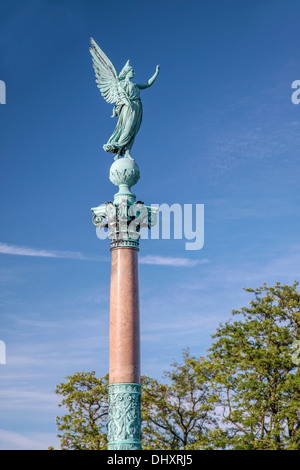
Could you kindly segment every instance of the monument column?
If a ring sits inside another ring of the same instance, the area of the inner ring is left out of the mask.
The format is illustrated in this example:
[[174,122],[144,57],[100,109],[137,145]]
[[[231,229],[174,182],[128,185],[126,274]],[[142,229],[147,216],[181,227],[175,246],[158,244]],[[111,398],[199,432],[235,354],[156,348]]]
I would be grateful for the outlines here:
[[110,169],[110,181],[120,188],[113,201],[91,209],[94,213],[93,224],[100,229],[105,227],[109,228],[109,235],[111,242],[111,275],[110,298],[110,338],[109,361],[109,399],[108,450],[141,450],[141,406],[140,373],[140,322],[139,299],[138,260],[140,230],[143,226],[149,228],[155,224],[157,209],[146,206],[140,201],[136,202],[136,197],[130,189],[140,178],[139,167],[133,159],[124,157],[115,161]]
[[138,265],[138,249],[130,247],[116,247],[111,249],[111,281],[110,304],[110,346],[109,375],[111,384],[120,383],[140,383],[140,329],[139,306]]
[[140,334],[139,301],[138,270],[138,248],[120,246],[111,248],[111,283],[110,306],[110,338],[109,361],[109,404],[108,449],[131,450],[141,450],[141,402],[140,379]]
[[155,74],[145,83],[135,84],[132,80],[135,74],[128,60],[118,75],[112,62],[91,37],[91,53],[97,86],[106,101],[114,104],[112,117],[118,117],[118,122],[113,133],[103,148],[110,154],[116,154],[110,169],[109,177],[112,183],[119,187],[119,192],[115,194],[113,202],[108,202],[92,209],[94,225],[99,229],[108,228],[111,242],[111,279],[110,312],[109,416],[108,425],[108,449],[117,450],[141,450],[141,404],[140,381],[140,337],[139,314],[138,257],[140,230],[143,226],[149,228],[156,223],[156,208],[145,206],[143,202],[136,201],[136,197],[131,191],[131,187],[137,183],[140,177],[140,170],[130,153],[142,121],[143,109],[140,97],[140,91],[152,86],[158,76],[160,68],[157,64]]

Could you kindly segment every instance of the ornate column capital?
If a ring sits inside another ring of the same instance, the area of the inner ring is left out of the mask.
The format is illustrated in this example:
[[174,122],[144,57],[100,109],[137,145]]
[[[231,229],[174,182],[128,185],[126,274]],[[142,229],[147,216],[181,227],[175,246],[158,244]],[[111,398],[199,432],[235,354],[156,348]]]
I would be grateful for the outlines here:
[[140,231],[143,226],[149,229],[156,224],[158,208],[144,205],[143,201],[136,201],[136,197],[131,191],[131,187],[138,182],[140,175],[139,167],[133,159],[124,157],[117,160],[111,165],[109,177],[111,182],[119,187],[119,191],[114,196],[113,200],[92,208],[93,214],[93,223],[97,228],[109,228],[109,237],[111,241],[111,248],[122,247],[129,247],[139,249],[139,245]]
[[150,206],[146,206],[142,201],[132,202],[126,197],[121,198],[123,199],[119,199],[118,204],[110,201],[97,207],[92,208],[93,214],[93,224],[99,228],[109,228],[109,237],[111,241],[111,248],[120,247],[129,247],[139,249],[139,245],[140,231],[142,227],[146,227],[149,229],[154,226],[157,220],[157,215],[158,209]]

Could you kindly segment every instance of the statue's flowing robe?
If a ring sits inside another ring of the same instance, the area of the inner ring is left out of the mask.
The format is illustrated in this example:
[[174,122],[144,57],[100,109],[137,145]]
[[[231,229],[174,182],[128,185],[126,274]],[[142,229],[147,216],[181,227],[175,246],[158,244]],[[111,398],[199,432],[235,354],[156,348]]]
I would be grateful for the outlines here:
[[140,99],[140,91],[137,85],[130,81],[125,81],[120,83],[126,93],[128,100],[129,98],[130,105],[129,105],[123,101],[121,96],[119,101],[116,104],[114,108],[114,114],[119,116],[118,122],[113,134],[105,145],[103,146],[104,150],[110,153],[118,153],[123,156],[126,150],[131,150],[136,136],[139,130],[142,120],[142,116],[143,112],[142,103]]

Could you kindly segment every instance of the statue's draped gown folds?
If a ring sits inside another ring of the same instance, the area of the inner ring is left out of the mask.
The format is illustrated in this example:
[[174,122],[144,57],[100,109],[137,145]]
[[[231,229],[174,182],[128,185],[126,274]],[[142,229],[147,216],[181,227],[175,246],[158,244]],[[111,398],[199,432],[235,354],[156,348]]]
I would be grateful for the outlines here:
[[139,130],[141,124],[143,111],[142,104],[140,97],[140,91],[137,85],[130,81],[123,80],[120,84],[128,98],[129,102],[129,106],[124,99],[114,107],[114,114],[120,117],[114,132],[108,141],[103,147],[107,152],[123,155],[127,149],[129,153],[133,145],[135,137]]
[[154,82],[159,72],[159,66],[157,66],[155,74],[144,84],[134,84],[131,80],[134,76],[134,72],[128,60],[118,76],[113,65],[108,58],[95,42],[92,38],[91,41],[92,47],[90,50],[93,60],[93,66],[95,70],[96,81],[103,97],[109,103],[115,103],[112,117],[118,116],[118,122],[112,135],[103,147],[106,152],[116,154],[115,159],[117,159],[121,156],[131,158],[130,153],[136,136],[140,128],[142,120],[143,112],[142,103],[140,97],[140,90],[150,87]]

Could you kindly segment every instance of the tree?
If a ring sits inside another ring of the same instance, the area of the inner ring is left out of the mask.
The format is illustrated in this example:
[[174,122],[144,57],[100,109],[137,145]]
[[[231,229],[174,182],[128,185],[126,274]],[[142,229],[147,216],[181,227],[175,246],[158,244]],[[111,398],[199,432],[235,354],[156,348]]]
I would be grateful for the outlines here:
[[[199,362],[186,351],[183,355],[183,364],[173,363],[171,371],[165,372],[165,377],[170,383],[165,384],[146,376],[142,376],[142,445],[143,449],[192,449],[206,446],[208,442],[208,435],[212,430],[215,424],[213,413],[215,396],[209,391],[209,374],[206,369],[205,359],[202,363],[202,375],[199,374]],[[101,379],[97,379],[94,372],[81,373],[68,377],[66,383],[62,383],[56,387],[56,393],[64,396],[61,405],[67,408],[68,413],[57,418],[58,430],[62,449],[77,450],[99,450],[107,448],[108,389],[108,375]],[[198,377],[195,377],[194,370],[195,364],[197,364]]]
[[67,377],[67,382],[59,384],[56,388],[56,393],[63,396],[62,403],[58,406],[65,406],[69,413],[57,418],[58,436],[61,440],[61,446],[62,450],[102,450],[106,449],[107,443],[107,438],[106,431],[108,411],[108,375],[99,379],[95,377],[95,372],[79,372]]
[[[175,362],[165,374],[166,384],[146,376],[142,376],[142,445],[144,449],[183,449],[286,450],[300,450],[300,383],[299,352],[294,350],[300,343],[300,293],[296,290],[299,284],[295,282],[292,286],[278,284],[271,288],[265,284],[257,289],[244,289],[254,296],[248,306],[232,312],[238,320],[230,320],[217,328],[213,341],[206,357],[195,358],[185,350],[181,364]],[[61,405],[66,407],[68,413],[57,419],[58,428],[62,449],[100,450],[107,448],[108,388],[108,376],[98,379],[93,372],[81,372],[67,378],[67,382],[57,386],[56,392],[63,397]]]
[[[196,360],[196,358],[190,356],[187,350],[183,354],[183,364],[172,363],[172,369],[164,374],[168,383],[164,384],[160,383],[156,380],[143,376],[142,410],[144,443],[143,449],[169,449],[173,450],[203,448],[209,444],[209,437],[216,425],[214,414],[214,404],[217,398],[210,387],[210,373],[205,359]],[[194,369],[197,364],[197,377]]]
[[254,295],[254,299],[250,301],[250,306],[233,311],[233,315],[238,315],[242,317],[239,321],[229,321],[224,325],[220,325],[213,337],[215,341],[210,348],[208,357],[214,370],[213,381],[218,390],[224,415],[224,423],[229,434],[229,448],[238,449],[270,449],[274,450],[287,449],[291,450],[300,449],[300,372],[296,364],[292,362],[293,343],[300,339],[300,295],[296,288],[299,283],[295,282],[292,286],[276,284],[273,288],[265,284],[257,289],[244,289]]

